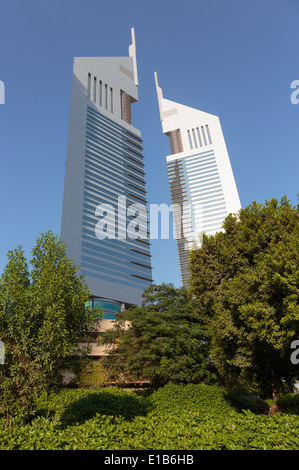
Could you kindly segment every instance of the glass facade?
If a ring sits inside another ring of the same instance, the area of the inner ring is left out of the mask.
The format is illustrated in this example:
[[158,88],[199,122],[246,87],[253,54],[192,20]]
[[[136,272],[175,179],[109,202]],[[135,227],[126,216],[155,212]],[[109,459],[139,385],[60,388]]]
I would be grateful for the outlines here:
[[[223,221],[227,214],[227,209],[222,185],[215,155],[214,150],[188,155],[185,155],[167,164],[171,195],[173,203],[179,204],[182,208],[184,204],[191,204],[193,208],[192,213],[189,218],[186,214],[181,222],[182,226],[182,233],[194,233],[194,240],[196,236],[196,226],[200,226],[200,230],[209,235],[221,230]],[[188,266],[189,262],[188,245],[191,245],[183,238],[177,239],[178,252],[182,281],[184,285],[188,285],[189,271]],[[202,211],[198,208],[198,214],[195,210],[196,206],[202,207]]]
[[[188,285],[189,272],[188,259],[189,250],[193,248],[195,242],[197,246],[202,244],[202,233],[213,235],[222,229],[223,220],[230,213],[237,214],[241,207],[240,201],[220,123],[218,116],[163,98],[163,93],[155,73],[156,88],[163,133],[170,137],[170,145],[171,155],[166,156],[169,184],[172,203],[180,206],[180,210],[176,212],[175,223],[178,228],[183,230],[183,235],[177,241],[179,260],[183,285]],[[172,132],[179,130],[182,138],[182,148],[179,152],[173,148],[171,141]]]
[[[133,204],[142,204],[146,207],[143,157],[142,152],[141,139],[93,108],[87,106],[86,146],[85,163],[81,260],[81,272],[87,277],[107,280],[116,284],[120,284],[140,289],[146,288],[152,279],[151,269],[150,244],[146,233],[142,232],[142,238],[131,239],[127,237],[118,239],[118,235],[124,230],[131,219],[127,216],[124,224],[118,217],[118,204],[120,196],[126,198],[126,209]],[[96,214],[96,208],[103,204],[110,204],[115,210],[115,238],[98,239],[95,230],[99,218]]]
[[93,299],[93,306],[95,307],[99,307],[101,310],[103,314],[103,319],[115,320],[116,314],[116,313],[120,312],[122,306],[118,303],[110,300],[102,299]]
[[[74,61],[69,126],[61,227],[61,239],[65,242],[67,255],[78,266],[89,288],[91,297],[95,299],[110,299],[122,305],[141,305],[144,290],[152,283],[152,270],[148,229],[143,147],[141,133],[132,123],[131,118],[124,119],[124,109],[128,115],[132,103],[138,102],[138,85],[135,38],[132,28],[132,43],[129,48],[129,55],[122,57],[75,57]],[[118,305],[113,304],[105,305],[106,318],[113,318]],[[132,210],[142,204],[142,214]]]

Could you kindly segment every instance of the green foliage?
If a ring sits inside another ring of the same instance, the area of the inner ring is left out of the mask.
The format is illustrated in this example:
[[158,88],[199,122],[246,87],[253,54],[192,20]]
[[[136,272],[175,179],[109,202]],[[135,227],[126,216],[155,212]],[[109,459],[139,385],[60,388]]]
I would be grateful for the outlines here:
[[83,361],[78,372],[76,382],[79,387],[83,388],[96,389],[108,385],[110,381],[109,380],[107,372],[103,366],[101,361],[95,361],[89,358]]
[[168,384],[153,393],[150,398],[151,403],[154,409],[158,410],[159,414],[163,412],[179,413],[183,409],[188,410],[188,413],[195,414],[200,417],[209,416],[215,416],[225,415],[233,410],[232,406],[230,404],[226,399],[226,392],[217,385],[195,384],[188,384],[183,386],[179,384]]
[[97,416],[101,415],[117,417],[121,417],[129,422],[137,416],[145,415],[149,406],[147,402],[141,398],[120,389],[106,389],[100,392],[86,394],[78,400],[71,402],[61,415],[60,421],[63,427],[80,424]]
[[31,410],[34,395],[47,387],[57,383],[58,379],[59,363],[74,354],[74,349],[81,335],[93,326],[93,311],[85,305],[89,298],[89,291],[82,278],[78,276],[78,268],[66,257],[64,244],[55,236],[50,231],[38,238],[32,251],[31,272],[21,246],[8,253],[8,261],[0,280],[0,337],[5,346],[5,364],[0,367],[0,416],[4,415],[9,421],[14,418],[23,419]]
[[193,294],[203,303],[208,312],[209,326],[212,339],[211,359],[225,385],[246,388],[252,392],[269,396],[286,388],[291,389],[296,375],[296,368],[290,361],[290,343],[299,337],[299,217],[298,208],[292,206],[285,197],[279,202],[273,199],[263,205],[254,203],[239,212],[238,216],[229,215],[223,224],[224,231],[209,237],[204,235],[202,248],[192,251],[190,264],[191,274],[190,282]]
[[265,415],[257,415],[247,410],[239,411],[226,399],[227,393],[219,387],[193,384],[183,385],[170,384],[147,396],[137,393],[112,388],[97,392],[85,390],[67,390],[40,396],[38,400],[36,417],[26,425],[16,425],[8,429],[0,428],[0,450],[164,450],[297,450],[299,446],[299,438],[294,429],[298,428],[299,416],[277,413],[271,418]]
[[181,383],[207,381],[213,378],[207,353],[208,337],[200,306],[189,295],[187,290],[183,288],[178,289],[170,285],[163,284],[159,286],[153,284],[145,291],[142,306],[133,308],[117,315],[114,329],[104,333],[102,343],[108,346],[113,346],[107,357],[103,358],[103,364],[109,369],[111,378],[115,380],[121,376],[125,380],[148,381],[154,386],[161,386],[168,382]]
[[277,397],[276,403],[279,409],[285,412],[286,412],[299,415],[299,393],[293,394],[294,393],[290,393],[279,396],[278,399]]
[[234,406],[241,411],[244,410],[248,410],[256,414],[265,414],[269,413],[270,406],[267,402],[263,400],[257,395],[253,395],[246,391],[240,391],[235,390],[229,391],[226,395],[226,399]]

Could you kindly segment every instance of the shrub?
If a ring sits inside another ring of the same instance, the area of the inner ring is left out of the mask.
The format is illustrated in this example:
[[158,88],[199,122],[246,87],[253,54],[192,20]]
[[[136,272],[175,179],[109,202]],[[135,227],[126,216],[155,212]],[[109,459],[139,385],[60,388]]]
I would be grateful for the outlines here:
[[299,416],[279,413],[271,417],[253,414],[250,410],[238,412],[226,398],[226,392],[219,387],[196,385],[168,385],[148,395],[141,392],[129,392],[121,389],[109,388],[99,391],[79,389],[69,389],[39,397],[37,405],[37,416],[30,424],[13,426],[7,429],[0,427],[0,449],[6,450],[143,450],[297,450],[299,446],[299,436],[293,431],[299,427]]
[[269,411],[269,404],[256,395],[252,395],[246,391],[229,391],[226,396],[228,401],[240,411],[245,410],[249,410],[256,414],[267,414]]
[[278,408],[285,412],[287,412],[293,414],[299,414],[299,396],[298,392],[297,394],[288,393],[279,397],[276,401]]
[[224,415],[229,412],[234,411],[234,409],[226,399],[224,390],[216,385],[196,384],[179,385],[177,384],[169,384],[155,391],[151,397],[151,401],[152,405],[159,413],[163,410],[171,411],[183,409],[201,415]]
[[82,388],[95,389],[105,386],[109,385],[110,381],[109,382],[108,374],[106,370],[101,363],[101,361],[95,361],[91,359],[87,359],[82,365],[78,373],[77,378],[77,385]]

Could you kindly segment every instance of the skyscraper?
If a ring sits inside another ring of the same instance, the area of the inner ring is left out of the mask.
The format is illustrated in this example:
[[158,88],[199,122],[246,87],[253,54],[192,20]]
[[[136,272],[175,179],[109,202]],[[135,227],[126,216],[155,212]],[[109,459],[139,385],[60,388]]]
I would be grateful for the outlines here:
[[[91,291],[93,304],[101,306],[106,320],[113,320],[117,311],[129,304],[140,304],[143,290],[152,282],[150,246],[148,239],[127,236],[126,228],[135,214],[126,212],[129,206],[141,204],[146,205],[146,196],[144,162],[141,132],[132,125],[131,105],[138,100],[138,83],[134,29],[132,29],[132,43],[129,48],[129,57],[78,57],[74,59],[69,125],[61,231],[61,238],[66,244],[67,255],[80,267],[80,273],[84,275]],[[104,227],[104,220],[107,224],[105,237],[99,231],[99,226]],[[115,213],[109,211],[110,207]]]
[[230,213],[237,213],[241,206],[219,118],[214,115],[182,105],[164,98],[155,72],[156,88],[163,133],[169,137],[171,153],[166,159],[175,226],[177,237],[177,244],[182,284],[187,286],[189,274],[188,269],[189,256],[188,252],[195,242],[199,246],[201,242],[200,235],[203,231],[208,235],[212,235],[221,230],[222,224],[226,216]]

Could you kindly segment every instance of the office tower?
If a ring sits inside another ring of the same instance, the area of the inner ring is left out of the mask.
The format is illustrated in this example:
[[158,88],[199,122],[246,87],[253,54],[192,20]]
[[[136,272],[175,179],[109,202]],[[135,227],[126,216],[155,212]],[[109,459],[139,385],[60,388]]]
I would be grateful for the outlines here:
[[[146,196],[144,162],[141,132],[132,125],[131,105],[138,100],[138,83],[134,29],[132,29],[132,43],[129,48],[129,57],[76,57],[74,61],[64,191],[61,230],[61,238],[66,244],[67,255],[80,267],[80,274],[84,275],[92,294],[92,303],[101,307],[104,313],[104,319],[113,320],[117,311],[131,304],[140,304],[143,291],[152,282],[150,246],[148,238],[128,237],[126,228],[135,215],[126,211],[134,204],[146,205]],[[99,228],[106,225],[106,235],[102,237],[105,227],[100,234]]]
[[219,119],[217,116],[179,104],[163,98],[162,90],[159,86],[157,76],[155,72],[156,88],[163,133],[169,137],[170,142],[171,154],[166,157],[167,167],[173,211],[182,284],[188,285],[189,270],[188,272],[189,251],[195,244],[200,247],[202,231],[211,236],[220,231],[225,217],[230,213],[237,213],[241,207],[239,198],[228,154]]

